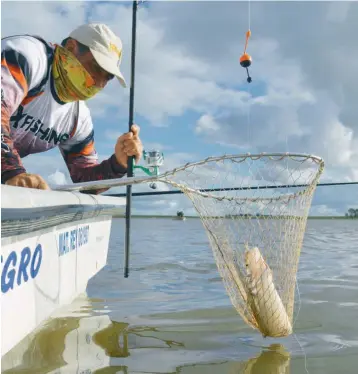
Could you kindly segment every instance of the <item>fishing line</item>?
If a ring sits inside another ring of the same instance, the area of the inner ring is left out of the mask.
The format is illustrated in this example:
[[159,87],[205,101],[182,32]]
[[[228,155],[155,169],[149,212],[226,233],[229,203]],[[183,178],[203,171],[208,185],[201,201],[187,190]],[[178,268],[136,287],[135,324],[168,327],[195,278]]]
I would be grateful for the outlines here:
[[[248,148],[250,148],[251,144],[251,133],[250,129],[251,125],[251,105],[250,101],[248,101],[247,118],[247,132],[248,144]],[[250,37],[251,33],[251,0],[248,0],[248,31],[246,35],[246,41],[245,45],[244,54],[246,53],[246,50],[248,42],[248,38]],[[247,90],[249,95],[248,100],[250,100],[251,96],[251,94],[250,85],[249,85]],[[248,83],[250,83],[249,80]]]
[[251,93],[250,86],[247,90],[247,91],[249,95],[248,99],[247,116],[247,135],[248,147],[250,150],[251,142],[251,133],[250,129],[251,125],[251,101]]
[[304,357],[304,364],[305,370],[307,374],[310,374],[307,368],[307,357],[306,352],[305,352],[303,347],[299,341],[296,334],[294,333],[293,335],[295,338],[303,353]]
[[[296,284],[298,299],[298,310],[295,318],[293,322],[293,327],[294,327],[298,317],[301,307],[302,304],[300,292],[297,278],[296,280]],[[295,338],[300,348],[303,353],[304,357],[304,364],[306,373],[309,374],[309,372],[307,368],[307,356],[305,351],[298,338],[296,334],[294,333],[293,335]]]

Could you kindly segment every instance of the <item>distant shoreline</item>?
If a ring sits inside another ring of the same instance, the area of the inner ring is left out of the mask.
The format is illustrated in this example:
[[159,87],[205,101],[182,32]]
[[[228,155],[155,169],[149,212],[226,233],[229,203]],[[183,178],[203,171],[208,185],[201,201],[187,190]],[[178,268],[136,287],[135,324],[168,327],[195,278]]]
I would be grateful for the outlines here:
[[[354,217],[336,216],[308,216],[307,219],[325,219],[354,220],[358,220],[358,217]],[[159,218],[174,219],[178,220],[176,215],[139,215],[133,214],[132,213],[131,218]],[[263,216],[259,217],[253,216],[249,217],[239,217],[237,218],[245,219],[249,219],[266,218]],[[200,217],[196,216],[185,216],[186,219],[200,219]],[[121,214],[119,215],[113,215],[113,218],[125,218],[125,214]],[[226,217],[222,217],[220,218],[224,218]]]

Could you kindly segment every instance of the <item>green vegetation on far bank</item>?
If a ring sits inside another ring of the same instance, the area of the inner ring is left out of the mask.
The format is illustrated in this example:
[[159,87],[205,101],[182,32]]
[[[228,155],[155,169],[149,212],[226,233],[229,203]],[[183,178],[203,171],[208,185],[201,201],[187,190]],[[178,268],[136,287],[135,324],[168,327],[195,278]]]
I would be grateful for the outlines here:
[[[179,216],[175,215],[145,215],[131,214],[131,218],[176,218]],[[114,218],[125,218],[125,214],[121,214],[123,215],[113,215]],[[195,216],[184,216],[187,218],[199,218],[201,217]]]
[[351,219],[349,220],[356,218],[358,218],[358,217],[339,216],[308,216],[308,219],[345,219],[343,220],[347,219]]
[[[263,215],[258,213],[256,214],[246,214],[242,213],[235,216],[228,214],[224,216],[218,216],[206,217],[208,218],[217,219],[221,218],[234,219],[263,219],[267,218],[272,219],[296,219],[295,215],[289,216],[285,215],[279,216],[280,215],[275,216]],[[194,216],[190,216],[184,215],[184,211],[177,211],[175,215],[164,215],[156,214],[158,215],[144,214],[131,214],[131,218],[157,218],[164,219],[162,218],[173,219],[183,218],[192,219],[200,219],[200,217],[196,215]],[[347,213],[341,216],[320,216],[312,215],[307,217],[308,220],[313,219],[317,220],[336,219],[342,220],[343,219],[358,219],[358,209],[350,208]],[[120,208],[116,209],[112,212],[114,218],[125,218],[125,211]]]
[[350,208],[346,214],[345,212],[345,218],[358,218],[358,209]]
[[[177,215],[143,215],[133,214],[132,213],[131,218],[163,218],[172,219],[177,217]],[[339,220],[346,219],[358,219],[358,215],[357,217],[341,216],[308,216],[308,219],[341,219]],[[243,216],[242,218],[249,219],[247,218],[255,219],[259,218],[263,219],[268,217],[262,216]],[[188,219],[198,219],[201,217],[197,216],[184,216]],[[117,215],[112,216],[115,218],[125,218],[125,214],[121,214]],[[224,217],[211,217],[214,218],[226,218]],[[282,218],[286,219],[288,218],[286,217],[282,217]],[[276,217],[279,218],[281,217]]]

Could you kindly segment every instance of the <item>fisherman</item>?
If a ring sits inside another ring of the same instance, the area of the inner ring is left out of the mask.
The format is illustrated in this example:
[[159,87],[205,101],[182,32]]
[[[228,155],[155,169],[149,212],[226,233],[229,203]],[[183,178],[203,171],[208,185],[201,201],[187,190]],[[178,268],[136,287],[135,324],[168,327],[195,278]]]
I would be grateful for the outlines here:
[[110,80],[116,77],[122,86],[126,88],[126,82],[120,70],[122,55],[122,41],[105,24],[91,23],[79,26],[59,45],[50,43],[37,36],[19,35],[2,38],[1,49],[1,175],[2,184],[40,189],[50,189],[41,175],[28,173],[20,160],[30,154],[44,152],[58,146],[74,183],[124,177],[127,172],[127,156],[134,156],[137,163],[140,159],[143,148],[139,136],[140,126],[133,125],[130,132],[122,134],[117,140],[111,157],[99,163],[94,143],[94,132],[90,111],[85,102],[103,89]]

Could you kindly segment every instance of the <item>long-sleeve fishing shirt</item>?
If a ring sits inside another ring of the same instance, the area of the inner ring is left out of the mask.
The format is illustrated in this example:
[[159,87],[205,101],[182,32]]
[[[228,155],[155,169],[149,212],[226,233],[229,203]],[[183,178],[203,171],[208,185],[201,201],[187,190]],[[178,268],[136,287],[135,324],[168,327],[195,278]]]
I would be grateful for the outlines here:
[[94,144],[94,132],[90,112],[87,106],[83,101],[68,103],[61,102],[55,92],[52,78],[51,69],[55,46],[46,42],[40,38],[26,35],[3,38],[1,44],[1,179],[3,184],[9,179],[18,174],[26,172],[21,160],[28,155],[47,151],[55,147],[59,147],[73,182],[81,182],[117,178],[124,176],[126,171],[117,161],[114,155],[99,163]]

